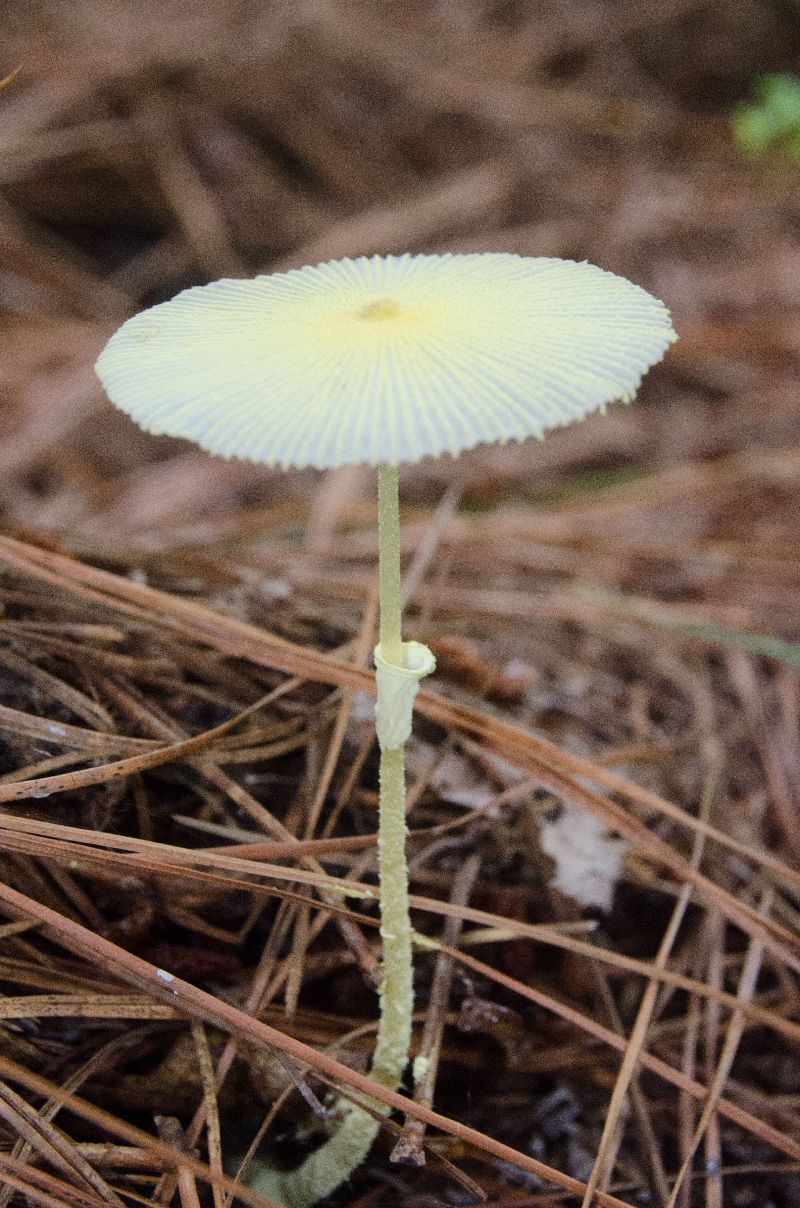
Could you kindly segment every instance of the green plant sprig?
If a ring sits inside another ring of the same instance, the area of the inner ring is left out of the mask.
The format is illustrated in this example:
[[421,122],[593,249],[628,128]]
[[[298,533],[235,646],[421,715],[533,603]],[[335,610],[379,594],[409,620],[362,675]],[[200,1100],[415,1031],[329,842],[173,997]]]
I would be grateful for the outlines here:
[[755,102],[737,106],[731,119],[735,139],[740,149],[749,155],[762,155],[770,151],[782,153],[791,159],[800,162],[800,80],[788,74],[765,74],[757,80],[754,88]]

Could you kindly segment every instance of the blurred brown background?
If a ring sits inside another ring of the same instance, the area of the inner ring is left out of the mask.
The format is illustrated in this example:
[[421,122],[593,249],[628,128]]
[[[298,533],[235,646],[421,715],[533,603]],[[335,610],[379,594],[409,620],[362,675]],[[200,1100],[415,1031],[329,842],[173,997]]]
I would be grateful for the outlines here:
[[[0,71],[20,70],[0,96],[0,294],[4,346],[0,496],[8,527],[50,529],[87,548],[104,535],[131,538],[222,512],[295,487],[262,470],[214,464],[179,443],[146,439],[108,407],[89,367],[107,335],[130,313],[194,283],[348,255],[405,250],[500,250],[592,260],[645,286],[671,306],[682,340],[647,384],[644,405],[551,438],[546,449],[475,454],[466,464],[505,478],[501,489],[542,486],[563,468],[656,467],[772,447],[796,435],[794,389],[797,374],[800,235],[797,165],[771,153],[749,162],[734,146],[728,118],[762,71],[790,70],[800,62],[800,11],[794,0],[568,2],[301,0],[286,3],[73,1],[6,6]],[[451,479],[452,469],[428,464],[419,479]],[[301,480],[299,508],[308,500],[310,481]]]

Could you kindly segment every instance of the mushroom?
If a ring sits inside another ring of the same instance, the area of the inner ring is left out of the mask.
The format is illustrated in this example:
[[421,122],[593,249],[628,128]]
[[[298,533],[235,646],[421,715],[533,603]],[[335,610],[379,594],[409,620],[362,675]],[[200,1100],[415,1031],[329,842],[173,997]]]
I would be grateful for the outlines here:
[[[505,254],[409,255],[345,259],[247,280],[223,280],[185,291],[127,321],[109,341],[95,366],[111,401],[149,431],[188,438],[215,454],[288,467],[331,468],[364,461],[378,467],[380,638],[375,650],[377,691],[376,728],[380,751],[380,884],[383,963],[380,1022],[370,1075],[386,1088],[397,1089],[407,1063],[413,1006],[412,963],[405,839],[404,745],[410,733],[413,699],[421,679],[435,669],[428,647],[401,639],[398,464],[448,452],[453,456],[482,442],[519,441],[573,421],[615,400],[630,401],[645,372],[676,338],[665,306],[631,282],[586,263]],[[332,1192],[366,1156],[379,1126],[374,1116],[348,1103],[333,1134],[294,1171],[280,1176],[263,1168],[251,1186],[301,1208]]]

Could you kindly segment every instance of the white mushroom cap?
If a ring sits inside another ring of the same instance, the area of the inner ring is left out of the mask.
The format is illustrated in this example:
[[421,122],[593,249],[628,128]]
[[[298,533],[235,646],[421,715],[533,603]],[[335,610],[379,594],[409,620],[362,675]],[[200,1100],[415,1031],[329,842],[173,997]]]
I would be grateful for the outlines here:
[[612,401],[631,399],[648,367],[659,361],[675,336],[664,305],[625,279],[583,262],[491,254],[374,256],[340,260],[247,280],[223,280],[189,290],[128,320],[111,339],[97,361],[96,370],[112,402],[149,431],[192,439],[211,453],[284,466],[330,468],[351,463],[401,463],[447,452],[455,455],[482,442],[521,440],[578,419]]

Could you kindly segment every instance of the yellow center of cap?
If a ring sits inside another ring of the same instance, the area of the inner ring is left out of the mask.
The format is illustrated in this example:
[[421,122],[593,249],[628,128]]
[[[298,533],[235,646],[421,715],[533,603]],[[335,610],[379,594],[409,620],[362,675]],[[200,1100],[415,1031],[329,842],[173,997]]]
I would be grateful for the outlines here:
[[357,312],[359,318],[370,321],[378,321],[392,319],[398,317],[402,312],[402,308],[395,302],[390,299],[379,299],[359,309]]

